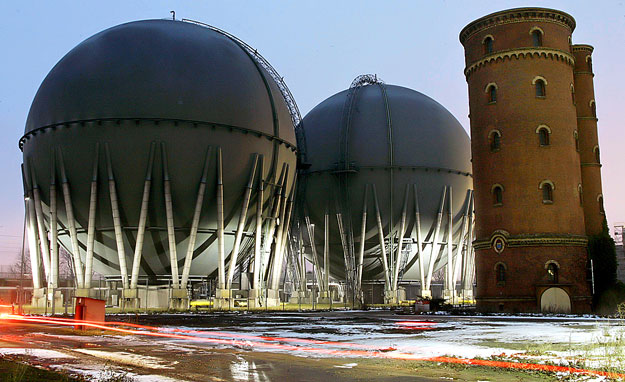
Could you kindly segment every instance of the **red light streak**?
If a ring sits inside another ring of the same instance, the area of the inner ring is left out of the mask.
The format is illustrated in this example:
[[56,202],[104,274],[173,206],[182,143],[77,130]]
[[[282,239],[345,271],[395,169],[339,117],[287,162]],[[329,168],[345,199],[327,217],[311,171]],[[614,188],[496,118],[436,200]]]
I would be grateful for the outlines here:
[[402,329],[417,330],[429,330],[434,329],[432,328],[438,324],[434,322],[424,321],[400,321],[395,323],[400,326],[401,326]]
[[[239,338],[261,339],[266,341],[295,342],[347,346],[363,346],[358,344],[278,337],[252,336],[215,332],[162,328],[119,322],[106,322],[106,323],[56,318],[2,314],[0,320],[8,320],[68,326],[80,325],[92,328],[128,334],[154,337],[186,340],[224,345],[232,345],[242,347],[255,347],[279,350],[295,351],[336,356],[363,357],[374,357],[388,359],[409,360],[461,364],[511,369],[556,372],[563,372],[593,376],[602,376],[612,378],[625,378],[625,374],[561,366],[503,361],[484,360],[444,357],[424,357],[414,354],[395,352],[383,352],[378,349],[372,351],[368,350],[342,350],[318,348],[305,346],[287,345],[279,343],[251,341],[244,341],[232,339],[199,337],[189,334],[209,334]],[[425,324],[420,322],[401,322],[417,325]],[[113,325],[132,327],[136,329],[124,329]],[[426,326],[432,326],[436,323],[427,323]]]

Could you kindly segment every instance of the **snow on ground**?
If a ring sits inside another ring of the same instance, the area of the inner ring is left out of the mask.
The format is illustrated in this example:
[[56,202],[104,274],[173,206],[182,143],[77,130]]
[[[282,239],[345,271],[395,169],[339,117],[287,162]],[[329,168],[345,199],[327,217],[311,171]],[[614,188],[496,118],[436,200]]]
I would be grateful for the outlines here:
[[43,359],[72,359],[76,357],[58,351],[45,349],[31,348],[0,348],[0,356],[11,355],[16,355],[25,356]]
[[74,351],[89,355],[117,363],[153,369],[161,369],[172,368],[172,365],[176,362],[166,362],[159,358],[155,357],[124,352],[114,352],[89,349],[74,349]]

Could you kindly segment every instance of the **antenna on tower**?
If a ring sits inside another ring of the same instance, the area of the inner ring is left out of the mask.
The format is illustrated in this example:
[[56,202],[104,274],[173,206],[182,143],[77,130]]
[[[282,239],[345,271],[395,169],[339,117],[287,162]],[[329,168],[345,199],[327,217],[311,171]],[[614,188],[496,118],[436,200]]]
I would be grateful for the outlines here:
[[172,14],[172,20],[176,21],[175,20],[175,11],[173,10],[169,12]]

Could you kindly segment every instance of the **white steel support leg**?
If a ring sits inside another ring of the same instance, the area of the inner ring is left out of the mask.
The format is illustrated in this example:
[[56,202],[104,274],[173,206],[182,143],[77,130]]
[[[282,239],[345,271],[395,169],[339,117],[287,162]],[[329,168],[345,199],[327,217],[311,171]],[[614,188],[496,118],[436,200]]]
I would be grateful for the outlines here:
[[323,264],[323,290],[327,292],[329,291],[329,215],[327,209],[324,215],[324,241]]
[[455,283],[453,279],[453,216],[452,193],[452,187],[448,186],[449,191],[448,196],[448,229],[447,246],[446,250],[447,254],[447,268],[446,266],[447,274],[447,288],[450,292],[451,297],[455,289]]
[[230,262],[228,270],[227,284],[227,288],[231,289],[237,260],[243,233],[245,227],[247,215],[253,184],[254,177],[258,160],[258,154],[255,154],[247,185],[245,191],[238,224],[233,249],[230,258]]
[[[282,198],[281,195],[281,191],[284,186],[284,179],[287,169],[287,164],[283,163],[282,170],[278,181],[274,187],[273,203],[273,207],[269,224],[268,232],[265,237],[266,239],[264,245],[265,250],[269,249],[270,251],[274,240],[274,236],[277,222],[280,216]],[[265,264],[263,264],[263,280],[268,280],[269,267],[269,260],[274,260],[271,256],[265,260],[267,260]]]
[[27,225],[27,229],[29,245],[29,251],[31,266],[31,271],[34,289],[38,289],[42,287],[40,276],[40,260],[36,232],[36,220],[34,204],[35,203],[31,196],[26,201],[26,207],[28,212]]
[[80,255],[75,222],[69,186],[69,182],[66,175],[62,151],[59,151],[59,155],[61,171],[63,196],[64,196],[65,206],[72,247],[72,254],[74,265],[77,287],[80,289],[84,288],[84,271]]
[[393,289],[392,289],[397,297],[398,281],[399,273],[402,261],[402,255],[403,239],[405,234],[406,224],[407,211],[410,186],[407,184],[405,188],[405,194],[402,212],[399,236],[397,250],[397,254],[395,258],[396,263],[394,268],[393,283]]
[[280,191],[280,209],[277,225],[277,231],[275,235],[275,244],[273,252],[271,287],[271,289],[277,290],[279,286],[279,280],[281,269],[280,253],[281,254],[283,245],[282,240],[282,234],[285,228],[286,202],[286,185],[288,181],[288,177],[289,169],[287,164],[285,175]]
[[419,268],[420,286],[423,291],[425,284],[425,274],[423,254],[421,231],[420,213],[419,209],[418,196],[418,189],[416,184],[413,184],[413,188],[415,209],[415,225],[417,245],[417,253],[419,264]]
[[58,230],[57,210],[56,179],[55,160],[54,149],[52,153],[51,164],[50,191],[50,218],[51,248],[51,261],[50,280],[52,288],[58,288],[59,264]]
[[258,169],[257,203],[255,236],[254,259],[253,282],[253,289],[260,289],[261,266],[262,246],[262,236],[263,214],[264,182],[263,178],[264,164],[264,158],[261,154]]
[[429,291],[431,287],[431,281],[435,262],[439,254],[440,248],[439,236],[442,220],[443,211],[446,195],[446,187],[443,187],[440,206],[439,207],[434,235],[432,239],[432,243],[428,267],[428,271],[425,290]]
[[41,256],[44,269],[44,275],[49,284],[50,276],[50,264],[48,240],[45,224],[44,215],[42,211],[42,204],[38,184],[37,184],[35,172],[30,160],[29,159],[27,169],[30,173],[32,184],[32,193],[34,197],[34,205],[37,224],[36,223]]
[[469,224],[467,238],[467,246],[462,277],[463,281],[463,289],[466,290],[472,289],[472,276],[471,272],[473,264],[472,263],[472,255],[473,245],[472,247],[474,222],[473,215],[473,192],[471,191],[470,199],[469,216],[468,214]]
[[[138,285],[138,279],[142,254],[147,216],[152,176],[153,161],[156,143],[155,145],[154,141],[151,145],[144,184],[142,200],[138,227],[137,232],[137,238],[134,251],[130,289],[136,289]],[[127,269],[121,269],[122,279],[125,275],[124,289],[128,289],[127,273]]]
[[217,229],[218,251],[218,288],[221,290],[225,289],[225,254],[224,231],[224,194],[223,179],[222,156],[221,146],[217,150]]
[[284,226],[281,231],[280,245],[279,250],[276,254],[276,266],[277,272],[273,274],[272,285],[272,289],[278,289],[281,275],[282,267],[287,250],[288,242],[288,233],[290,225],[291,217],[293,206],[293,197],[295,186],[296,177],[294,180],[291,189],[290,194],[287,201],[285,201],[285,213],[283,217],[283,221],[280,223]]
[[174,226],[175,228],[173,213],[173,207],[171,191],[171,184],[169,176],[168,167],[167,155],[165,142],[161,142],[161,149],[163,169],[164,191],[164,195],[166,214],[168,245],[170,261],[172,284],[172,288],[179,288],[179,278],[177,253]]
[[203,171],[198,190],[192,223],[188,246],[185,258],[181,280],[181,289],[186,289],[187,287],[194,250],[196,241],[202,207],[206,188],[208,168],[210,159],[211,148],[210,146],[207,150]]
[[93,169],[91,182],[90,199],[88,220],[87,241],[87,247],[85,263],[85,288],[91,288],[92,274],[94,249],[95,235],[95,224],[97,200],[97,187],[99,152],[99,144],[96,144],[95,149],[95,155],[93,165]]
[[305,220],[310,241],[313,260],[313,265],[315,269],[314,275],[318,285],[320,289],[323,283],[323,282],[319,272],[318,255],[315,242],[314,235],[314,225],[310,224],[310,219],[308,215],[306,215]]
[[375,208],[376,218],[378,229],[378,235],[380,243],[381,254],[384,273],[385,279],[385,291],[388,291],[391,285],[387,258],[385,244],[383,227],[381,217],[377,195],[376,187],[374,183],[372,186],[373,190],[374,204]]
[[114,176],[108,144],[105,144],[105,153],[107,165],[108,179],[109,190],[114,228],[118,258],[120,266],[123,285],[127,285],[128,281],[125,250],[123,239],[122,225],[120,216],[119,205]]
[[367,211],[367,202],[368,196],[369,184],[366,184],[364,193],[362,214],[361,229],[361,234],[359,250],[358,270],[357,279],[357,283],[358,289],[360,292],[362,285],[362,278],[364,258],[364,254],[366,235]]
[[468,225],[468,212],[470,205],[470,190],[467,190],[466,205],[465,209],[463,213],[461,229],[461,233],[458,238],[456,248],[454,259],[453,273],[454,287],[456,282],[456,281],[461,275],[461,269],[466,259],[465,252],[466,244],[466,237]]

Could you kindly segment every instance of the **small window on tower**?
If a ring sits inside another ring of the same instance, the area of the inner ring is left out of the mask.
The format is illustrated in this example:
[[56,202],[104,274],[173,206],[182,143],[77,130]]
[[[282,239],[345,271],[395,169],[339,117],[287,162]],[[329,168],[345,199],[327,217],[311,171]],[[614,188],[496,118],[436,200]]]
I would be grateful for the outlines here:
[[496,185],[492,187],[493,201],[493,205],[496,206],[501,206],[503,203],[503,187],[500,185]]
[[580,152],[579,151],[579,138],[578,133],[576,130],[574,133],[574,139],[576,151]]
[[600,163],[600,151],[598,146],[594,146],[596,147],[593,149],[595,157],[596,162],[599,163]]
[[531,33],[534,47],[541,47],[543,44],[543,38],[542,40],[543,35],[542,31],[540,29],[536,28]]
[[589,56],[588,55],[586,59],[587,63],[588,71],[591,72],[592,72],[593,68],[592,70],[592,58]]
[[493,85],[491,85],[488,90],[489,99],[489,103],[496,103],[497,99],[497,88]]
[[493,53],[493,43],[494,41],[492,37],[491,36],[487,36],[484,40],[483,42],[484,48],[484,53],[487,54]]
[[548,180],[544,180],[539,184],[539,188],[542,192],[542,196],[543,202],[545,204],[552,204],[553,202],[553,194],[554,186],[552,182]]
[[497,130],[492,130],[490,134],[489,135],[489,140],[490,148],[491,152],[495,152],[500,150],[501,140],[501,133]]
[[594,100],[591,100],[589,103],[590,105],[592,116],[596,118],[597,117],[596,108],[596,104]]
[[546,88],[544,80],[540,79],[537,79],[535,83],[535,89],[536,97],[546,97]]
[[496,265],[496,280],[499,285],[505,284],[506,278],[506,269],[504,264],[500,263]]
[[578,193],[580,206],[583,206],[583,189],[581,184],[579,184],[578,187]]
[[575,92],[574,85],[572,84],[570,85],[571,95],[572,103],[574,104],[576,103],[575,98]]
[[550,144],[550,133],[548,129],[544,127],[539,129],[538,128],[538,133],[540,146],[549,146]]
[[559,275],[558,276],[559,270],[557,264],[556,264],[552,262],[548,264],[547,269],[547,277],[549,282],[552,283],[558,283]]
[[599,206],[599,210],[601,214],[605,214],[604,204],[603,197],[602,195],[599,195],[597,199]]

